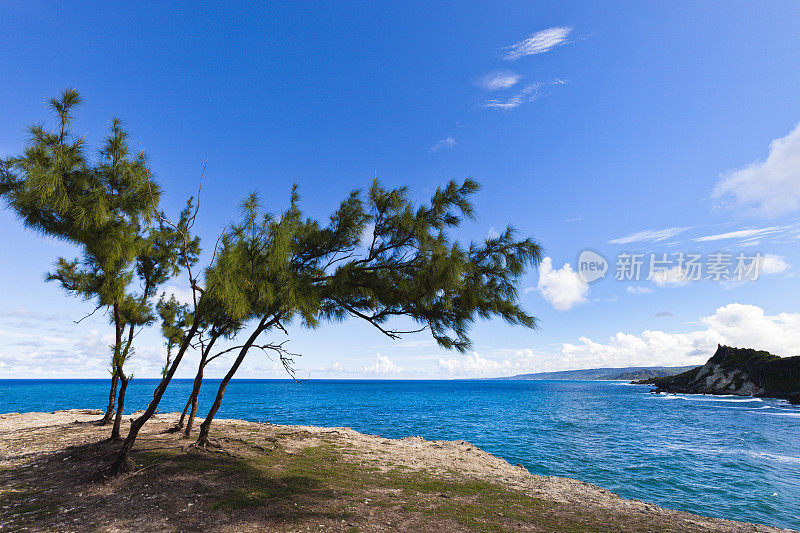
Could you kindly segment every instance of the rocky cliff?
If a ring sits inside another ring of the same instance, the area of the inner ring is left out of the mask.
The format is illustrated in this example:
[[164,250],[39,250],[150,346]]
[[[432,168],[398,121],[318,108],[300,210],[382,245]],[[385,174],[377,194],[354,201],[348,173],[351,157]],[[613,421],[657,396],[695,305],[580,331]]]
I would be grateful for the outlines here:
[[715,394],[726,394],[782,398],[790,401],[795,404],[800,404],[800,356],[782,358],[767,352],[719,345],[717,351],[704,365],[673,376],[651,378],[636,382],[642,384],[651,384],[656,386],[656,392]]

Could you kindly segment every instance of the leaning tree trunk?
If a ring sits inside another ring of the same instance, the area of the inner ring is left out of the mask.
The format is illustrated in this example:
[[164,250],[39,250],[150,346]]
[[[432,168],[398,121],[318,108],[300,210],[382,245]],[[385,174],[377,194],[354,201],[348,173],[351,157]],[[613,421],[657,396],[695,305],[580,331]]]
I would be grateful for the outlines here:
[[249,349],[258,337],[264,330],[264,321],[261,322],[242,347],[236,360],[220,384],[215,400],[209,412],[200,427],[200,431],[196,445],[205,447],[208,443],[208,436],[211,424],[216,413],[221,405],[227,385],[240,366]]
[[173,431],[177,431],[182,429],[184,427],[186,415],[189,409],[192,400],[190,395],[182,412],[178,422],[176,424],[173,429]]
[[131,422],[131,426],[129,432],[115,461],[111,466],[111,473],[117,473],[130,470],[132,466],[130,459],[130,452],[134,444],[139,432],[145,423],[153,416],[168,385],[176,371],[191,342],[199,327],[201,316],[198,312],[194,318],[193,323],[182,344],[168,372],[161,380],[154,393],[154,397],[143,414]]
[[186,425],[184,432],[184,435],[187,439],[190,435],[196,415],[198,407],[198,403],[199,393],[203,378],[204,366],[204,362],[201,362],[194,384],[192,392],[189,401],[190,410]]
[[[212,337],[207,347],[201,354],[201,358],[196,376],[193,384],[193,388],[187,405],[191,408],[184,433],[185,437],[188,438],[190,434],[198,408],[198,402],[199,394],[203,379],[204,369],[208,361],[208,356],[214,344],[218,337]],[[183,415],[180,421],[183,422]]]
[[109,423],[114,413],[118,382],[118,375],[115,368],[112,374],[111,387],[109,395],[109,402],[105,413],[103,417],[99,422],[99,425],[105,425]]
[[121,368],[119,369],[120,383],[121,383],[119,392],[118,405],[111,436],[110,441],[116,441],[121,440],[120,431],[125,399],[125,394],[130,378],[124,374]]

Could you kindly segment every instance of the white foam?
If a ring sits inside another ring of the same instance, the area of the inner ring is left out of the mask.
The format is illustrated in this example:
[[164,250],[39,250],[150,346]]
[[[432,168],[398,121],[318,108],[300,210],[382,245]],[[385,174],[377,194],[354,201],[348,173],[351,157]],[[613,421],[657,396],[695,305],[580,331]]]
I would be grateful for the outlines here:
[[800,417],[800,412],[799,412],[780,411],[782,412],[772,412],[762,413],[764,414],[772,416],[781,416],[796,417]]
[[763,402],[763,399],[752,397],[744,397],[733,395],[662,395],[660,394],[657,396],[666,399],[681,399],[689,401],[723,402],[732,402],[736,403],[753,402]]
[[785,455],[772,454],[764,452],[748,452],[748,456],[749,455],[754,458],[767,459],[783,463],[800,464],[800,457],[784,456]]

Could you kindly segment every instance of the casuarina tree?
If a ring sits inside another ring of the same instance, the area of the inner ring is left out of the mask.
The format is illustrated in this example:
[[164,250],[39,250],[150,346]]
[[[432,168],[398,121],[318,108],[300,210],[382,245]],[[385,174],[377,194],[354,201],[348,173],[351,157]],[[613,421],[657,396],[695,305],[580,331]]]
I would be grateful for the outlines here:
[[[531,239],[516,240],[512,228],[479,244],[461,245],[448,234],[474,213],[470,197],[479,189],[475,181],[451,182],[433,195],[430,204],[415,206],[405,188],[387,190],[375,179],[364,202],[356,190],[340,206],[326,226],[302,217],[294,194],[290,209],[277,219],[265,214],[254,196],[245,203],[245,219],[224,236],[219,262],[208,274],[208,291],[233,309],[235,302],[246,302],[243,317],[257,323],[220,385],[214,402],[201,428],[197,444],[206,445],[211,424],[222,402],[225,390],[251,348],[256,347],[273,352],[290,373],[293,355],[284,349],[285,341],[258,344],[259,335],[276,330],[286,333],[285,325],[295,320],[309,328],[351,317],[365,320],[390,338],[427,329],[440,346],[463,351],[472,346],[467,331],[476,317],[499,317],[510,323],[533,328],[536,320],[523,311],[517,302],[517,283],[528,265],[539,264],[542,249]],[[401,318],[415,322],[416,328],[404,331],[390,325]],[[362,244],[366,232],[368,245]]]
[[26,226],[45,235],[68,242],[78,247],[82,257],[74,260],[59,259],[48,279],[58,281],[70,293],[94,302],[97,310],[107,311],[115,329],[111,368],[112,380],[107,411],[101,422],[105,423],[111,420],[121,365],[130,352],[130,342],[124,347],[125,326],[143,320],[140,305],[125,291],[133,278],[133,265],[141,248],[142,232],[148,225],[157,206],[160,193],[143,153],[132,154],[128,148],[127,135],[119,119],[114,119],[97,158],[93,159],[86,155],[85,139],[74,134],[71,129],[75,108],[82,102],[78,92],[71,89],[49,102],[58,117],[58,126],[52,132],[40,124],[29,127],[29,143],[22,154],[0,161],[0,193]]
[[[287,370],[292,370],[292,357],[281,340],[259,345],[258,338],[267,331],[286,331],[286,326],[294,321],[308,328],[353,317],[367,321],[389,338],[398,338],[404,334],[427,330],[442,348],[464,351],[470,347],[469,328],[476,318],[499,317],[512,324],[535,328],[535,318],[527,314],[517,302],[518,284],[527,267],[541,261],[541,248],[531,239],[516,239],[513,228],[479,243],[459,244],[451,235],[465,217],[473,217],[471,197],[479,188],[475,181],[453,182],[435,192],[429,204],[415,205],[405,188],[387,190],[375,179],[365,199],[359,191],[351,192],[325,225],[302,216],[296,191],[292,195],[289,209],[275,217],[265,211],[256,194],[244,201],[242,219],[222,234],[211,265],[206,269],[204,288],[190,274],[190,285],[199,296],[193,321],[167,375],[158,386],[151,405],[133,424],[113,469],[121,471],[130,467],[129,453],[142,426],[151,417],[181,359],[211,308],[233,321],[254,325],[223,380],[198,436],[198,444],[206,445],[211,424],[222,402],[226,388],[252,347],[274,352]],[[402,329],[393,324],[404,319],[417,324],[411,329]]]

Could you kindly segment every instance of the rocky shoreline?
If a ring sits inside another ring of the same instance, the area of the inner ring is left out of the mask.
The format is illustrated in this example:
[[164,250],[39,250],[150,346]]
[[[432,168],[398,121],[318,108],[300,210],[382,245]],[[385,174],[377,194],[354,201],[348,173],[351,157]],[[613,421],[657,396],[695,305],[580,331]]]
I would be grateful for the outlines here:
[[220,419],[216,435],[218,448],[199,449],[169,430],[177,414],[158,414],[133,452],[138,470],[109,480],[97,475],[97,464],[111,457],[116,446],[104,441],[109,428],[95,425],[100,411],[70,410],[54,413],[0,414],[0,529],[23,529],[37,531],[69,531],[80,530],[239,531],[245,529],[289,531],[474,531],[478,530],[553,531],[663,531],[770,532],[779,530],[771,527],[703,517],[621,497],[599,487],[572,479],[532,475],[521,466],[514,466],[463,441],[427,441],[417,437],[395,440],[361,434],[350,429],[275,425]]
[[794,404],[800,404],[800,356],[782,358],[767,352],[719,345],[714,355],[703,365],[674,376],[656,377],[633,382],[637,384],[656,385],[654,392],[659,393],[730,395],[777,398],[787,400]]

